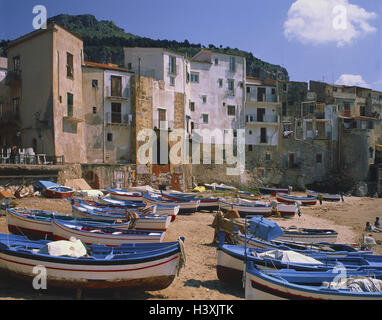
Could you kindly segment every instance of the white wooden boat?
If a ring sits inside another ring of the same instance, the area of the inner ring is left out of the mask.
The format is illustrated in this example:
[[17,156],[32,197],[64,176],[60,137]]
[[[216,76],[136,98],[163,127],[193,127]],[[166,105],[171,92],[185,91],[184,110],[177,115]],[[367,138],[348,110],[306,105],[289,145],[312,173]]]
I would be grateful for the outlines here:
[[82,251],[77,248],[81,245],[78,241],[71,241],[69,246],[74,246],[81,252],[85,250],[84,254],[68,255],[62,255],[54,254],[51,249],[56,249],[64,243],[41,240],[37,241],[32,241],[22,236],[6,234],[0,234],[0,267],[3,271],[14,277],[25,279],[30,286],[36,275],[36,267],[44,268],[47,279],[47,287],[52,286],[78,288],[131,288],[150,291],[166,289],[172,283],[180,269],[184,264],[185,259],[183,243],[185,239],[180,237],[179,241],[165,243],[133,244],[124,244],[118,247],[107,247],[103,245],[90,245],[87,250],[82,246]]
[[283,235],[277,238],[277,240],[281,240],[302,243],[317,243],[321,242],[334,243],[337,241],[338,236],[338,232],[330,229],[318,229],[302,228],[298,228],[293,226],[288,228],[283,229],[284,233]]
[[124,243],[139,243],[162,242],[165,232],[159,231],[133,230],[124,230],[112,228],[103,228],[96,226],[79,223],[65,222],[57,220],[51,220],[53,235],[55,240],[69,240],[72,236],[87,244],[103,244],[107,246],[118,246]]
[[[382,281],[373,277],[372,273],[361,272],[357,273],[353,272],[354,276],[351,278],[346,275],[341,276],[339,272],[332,271],[324,277],[329,281],[320,285],[317,283],[310,285],[298,284],[304,281],[309,282],[316,276],[317,272],[313,272],[307,273],[294,271],[291,273],[287,270],[282,270],[269,272],[259,268],[252,262],[246,263],[245,286],[245,298],[248,300],[277,300],[281,299],[298,300],[382,300]],[[350,288],[358,288],[358,290],[353,290]]]
[[[134,220],[134,229],[139,230],[165,231],[166,231],[170,224],[172,220],[172,216],[163,214],[139,214],[137,219]],[[98,219],[114,222],[130,218],[128,216],[122,217],[118,215],[112,215],[112,214],[96,212],[80,206],[76,206],[72,205],[72,213],[74,217],[84,218],[97,220]]]
[[306,190],[308,196],[317,197],[317,199],[321,199],[320,198],[325,201],[332,201],[334,202],[343,200],[343,198],[341,194],[336,194],[322,193],[310,190]]
[[282,193],[277,193],[276,196],[277,201],[292,204],[298,202],[302,203],[300,204],[303,205],[315,205],[317,202],[317,197],[307,196],[299,196]]
[[162,196],[157,195],[153,194],[144,194],[144,201],[148,204],[156,205],[173,206],[178,206],[179,208],[178,214],[181,215],[190,215],[196,212],[199,206],[200,202],[199,200],[195,200],[193,199],[185,201],[174,201],[163,199]]
[[139,201],[139,202],[143,201],[143,197],[141,192],[129,192],[125,190],[109,188],[106,188],[106,189],[109,193],[111,198],[119,200],[132,201]]

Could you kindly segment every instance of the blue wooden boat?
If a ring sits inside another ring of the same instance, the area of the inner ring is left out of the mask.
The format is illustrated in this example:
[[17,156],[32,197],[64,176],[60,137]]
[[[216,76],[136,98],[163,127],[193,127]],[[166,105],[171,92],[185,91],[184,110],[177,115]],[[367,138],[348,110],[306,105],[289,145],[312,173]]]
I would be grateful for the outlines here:
[[106,197],[103,197],[99,199],[103,202],[93,201],[95,200],[81,199],[74,199],[72,200],[79,201],[85,203],[86,203],[95,207],[99,207],[118,208],[139,208],[147,206],[144,202],[140,202],[136,201],[137,202],[130,201],[118,200]]
[[130,192],[126,190],[109,188],[106,188],[106,189],[109,193],[111,198],[119,200],[134,201],[142,202],[143,201],[143,197],[141,192]]
[[30,209],[23,209],[19,208],[15,209],[7,208],[6,213],[7,226],[10,233],[28,236],[31,239],[53,239],[53,233],[51,224],[51,220],[55,219],[59,221],[74,223],[86,223],[100,228],[111,227],[127,230],[131,228],[131,222],[124,219],[116,220],[91,219],[87,218],[77,218],[70,215],[49,211]]
[[[281,299],[304,300],[382,300],[382,294],[381,290],[382,284],[380,271],[370,270],[366,272],[350,272],[346,275],[342,275],[337,272],[332,272],[332,274],[322,275],[322,273],[312,272],[307,273],[303,272],[293,272],[293,274],[288,270],[282,270],[274,272],[269,272],[258,267],[255,263],[248,261],[246,265],[245,284],[245,298],[248,300],[272,300]],[[320,285],[316,282],[310,283],[315,280],[316,275],[318,280],[327,280]]]
[[343,196],[342,194],[335,194],[323,193],[310,190],[306,190],[308,196],[317,197],[317,199],[321,199],[325,201],[337,202],[342,200],[343,201],[344,201]]
[[179,209],[178,214],[183,215],[190,215],[196,212],[198,209],[200,202],[199,200],[190,199],[185,201],[175,201],[163,199],[161,196],[152,194],[143,194],[144,200],[147,204],[171,206],[179,206]]
[[68,240],[73,236],[88,245],[91,244],[103,244],[109,246],[118,246],[124,243],[141,243],[162,242],[165,232],[163,231],[141,230],[123,229],[125,230],[109,227],[97,226],[80,222],[70,222],[52,219],[51,221],[54,240]]
[[199,199],[199,205],[198,210],[201,211],[210,211],[210,212],[218,210],[219,208],[218,198],[212,198],[214,197],[206,198],[199,198],[194,195],[192,196],[185,196],[177,194],[166,192],[162,192],[162,196],[164,199],[171,200],[177,202],[183,202],[191,200],[198,201]]
[[297,201],[301,203],[301,204],[305,206],[308,205],[315,205],[317,202],[317,197],[311,196],[300,196],[292,195],[284,193],[276,193],[276,198],[278,201],[292,204],[297,202]]
[[173,216],[165,214],[144,214],[135,212],[131,212],[138,215],[138,220],[130,213],[123,214],[119,213],[111,213],[94,210],[89,209],[82,206],[78,206],[72,205],[72,212],[73,216],[81,218],[99,219],[111,221],[127,220],[134,219],[134,228],[140,230],[159,230],[166,231],[171,221],[173,221]]
[[116,247],[109,247],[102,245],[90,245],[85,247],[80,240],[66,241],[50,241],[46,240],[32,241],[22,236],[6,234],[0,234],[0,257],[1,261],[0,268],[12,276],[25,279],[29,285],[36,276],[36,266],[43,266],[47,279],[47,287],[54,286],[80,288],[114,288],[118,287],[135,288],[151,291],[167,288],[172,283],[185,261],[184,248],[184,237],[179,238],[179,241],[163,243],[134,244],[126,244]]
[[33,185],[36,189],[42,191],[50,187],[59,187],[60,185],[51,181],[45,180],[38,180],[34,182]]

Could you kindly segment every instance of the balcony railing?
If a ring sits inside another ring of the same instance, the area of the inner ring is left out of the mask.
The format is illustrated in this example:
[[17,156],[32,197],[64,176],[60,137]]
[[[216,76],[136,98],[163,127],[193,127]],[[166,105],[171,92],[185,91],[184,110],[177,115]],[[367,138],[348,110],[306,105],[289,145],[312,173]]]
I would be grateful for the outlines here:
[[257,94],[255,94],[247,93],[247,101],[250,102],[254,102],[273,103],[278,103],[279,101],[278,96],[275,94],[268,95],[264,94],[259,98]]
[[120,112],[107,112],[106,115],[106,123],[108,124],[112,124],[127,125],[131,119],[131,117],[129,117],[129,114],[124,114]]
[[279,121],[279,116],[277,115],[266,115],[260,118],[259,116],[259,118],[255,115],[249,116],[251,115],[247,115],[246,118],[246,123],[278,123]]
[[107,86],[106,89],[106,97],[111,98],[128,99],[128,98],[130,94],[129,89],[127,88],[120,90],[111,90],[113,89],[109,86]]

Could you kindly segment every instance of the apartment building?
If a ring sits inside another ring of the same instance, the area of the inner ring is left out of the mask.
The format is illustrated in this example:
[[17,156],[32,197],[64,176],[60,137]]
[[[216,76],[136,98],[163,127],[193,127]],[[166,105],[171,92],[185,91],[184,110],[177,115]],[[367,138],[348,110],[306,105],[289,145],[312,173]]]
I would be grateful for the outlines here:
[[36,153],[65,157],[65,161],[71,163],[86,162],[86,147],[84,141],[84,123],[82,85],[83,42],[79,37],[55,23],[50,23],[46,29],[39,29],[10,42],[8,50],[8,69],[5,83],[8,87],[11,106],[10,112],[7,116],[9,120],[13,121],[15,126],[12,131],[18,134],[17,144],[20,147],[32,147]]
[[87,163],[132,163],[133,148],[132,125],[133,117],[131,107],[131,79],[134,73],[124,68],[109,64],[103,64],[85,61],[82,69],[83,79],[82,83],[84,95],[85,125],[87,153]]

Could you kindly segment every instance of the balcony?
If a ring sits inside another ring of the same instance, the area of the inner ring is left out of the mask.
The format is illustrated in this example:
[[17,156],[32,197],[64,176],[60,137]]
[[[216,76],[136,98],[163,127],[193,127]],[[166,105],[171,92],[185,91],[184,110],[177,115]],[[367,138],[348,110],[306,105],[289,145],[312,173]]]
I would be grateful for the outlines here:
[[255,115],[247,115],[246,118],[246,124],[250,124],[257,125],[261,124],[261,125],[265,124],[272,125],[278,125],[279,123],[279,116],[276,114],[266,114],[266,115],[260,118],[259,118]]
[[73,105],[68,105],[67,110],[67,116],[63,116],[64,120],[72,122],[83,122],[84,120],[78,117],[77,113],[74,112],[74,110]]
[[3,125],[14,123],[20,121],[20,114],[17,112],[9,111],[5,111],[7,112],[2,112],[0,115],[0,124]]
[[105,93],[106,98],[110,99],[119,100],[127,100],[129,97],[130,93],[128,88],[126,88],[123,90],[118,90],[114,89],[114,90],[109,86],[107,86],[106,89],[106,95]]
[[225,96],[227,97],[231,97],[235,96],[235,92],[232,88],[232,90],[228,89],[225,91]]
[[155,129],[160,130],[173,130],[175,126],[175,122],[173,121],[159,121],[158,119],[157,124],[155,127]]
[[5,79],[5,84],[8,86],[20,85],[21,83],[21,70],[16,70],[18,71],[8,71],[6,76]]
[[129,117],[129,114],[123,114],[119,112],[107,112],[106,115],[106,123],[110,125],[119,125],[126,126],[132,121],[128,119],[132,117]]
[[246,98],[247,96],[247,102],[252,103],[266,103],[275,104],[279,103],[279,100],[277,95],[275,94],[268,95],[264,94],[263,95],[259,97],[257,94],[247,93]]

